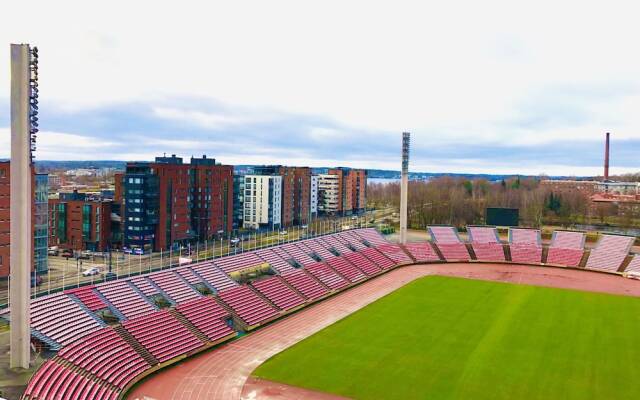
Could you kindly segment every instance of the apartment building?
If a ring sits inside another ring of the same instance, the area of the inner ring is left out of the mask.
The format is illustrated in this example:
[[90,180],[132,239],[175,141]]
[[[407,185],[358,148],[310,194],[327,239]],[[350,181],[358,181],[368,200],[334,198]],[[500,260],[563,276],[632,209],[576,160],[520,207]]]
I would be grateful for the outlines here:
[[318,177],[318,210],[319,214],[328,215],[337,215],[340,211],[340,183],[339,176],[335,174],[320,174]]
[[138,248],[157,251],[192,241],[209,239],[221,231],[225,233],[232,229],[233,215],[233,167],[217,164],[214,159],[209,159],[205,156],[191,159],[191,164],[184,164],[182,158],[173,155],[169,157],[156,157],[155,162],[136,162],[127,164],[126,171],[122,178],[122,194],[116,193],[116,201],[122,196],[123,242],[125,247]]
[[233,179],[233,194],[234,192],[233,201],[233,230],[243,228],[244,208],[243,206],[244,200],[245,176],[241,174],[234,174]]
[[253,172],[256,175],[270,175],[282,177],[282,208],[281,213],[282,219],[281,223],[283,227],[306,224],[309,222],[310,216],[311,168],[307,167],[292,167],[277,165],[273,166],[264,166],[254,167]]
[[318,184],[318,196],[319,212],[328,215],[348,215],[360,213],[366,208],[366,193],[367,175],[366,170],[340,167],[331,169],[325,174],[320,174]]
[[113,202],[98,196],[76,192],[60,193],[58,198],[49,198],[49,222],[48,228],[49,245],[76,251],[88,250],[102,252],[109,250],[111,243],[111,215]]
[[318,216],[318,191],[319,175],[312,175],[310,179],[310,218],[314,218]]
[[[48,174],[35,174],[35,169],[32,165],[32,189],[34,201],[32,207],[32,220],[33,234],[32,232],[34,254],[33,259],[33,269],[41,274],[48,272],[47,249],[48,249],[47,218]],[[10,273],[10,161],[0,161],[0,278],[7,278]]]
[[244,175],[244,188],[243,207],[244,211],[243,220],[243,227],[250,229],[279,229],[282,225],[283,178],[279,175]]

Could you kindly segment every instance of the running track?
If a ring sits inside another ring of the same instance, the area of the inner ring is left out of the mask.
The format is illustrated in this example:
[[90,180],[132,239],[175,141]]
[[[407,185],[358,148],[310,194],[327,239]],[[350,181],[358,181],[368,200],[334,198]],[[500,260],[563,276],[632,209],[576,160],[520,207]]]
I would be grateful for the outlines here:
[[[414,265],[399,268],[298,312],[257,331],[212,351],[201,354],[149,377],[132,391],[127,398],[142,400],[183,400],[192,399],[213,400],[217,399],[232,400],[242,399],[243,387],[251,372],[270,357],[391,292],[416,279],[428,275],[443,275],[575,289],[636,296],[640,296],[640,282],[622,278],[617,276],[585,271],[543,267],[531,267],[503,264],[462,264],[449,264]],[[264,398],[254,393],[244,397],[258,400]]]

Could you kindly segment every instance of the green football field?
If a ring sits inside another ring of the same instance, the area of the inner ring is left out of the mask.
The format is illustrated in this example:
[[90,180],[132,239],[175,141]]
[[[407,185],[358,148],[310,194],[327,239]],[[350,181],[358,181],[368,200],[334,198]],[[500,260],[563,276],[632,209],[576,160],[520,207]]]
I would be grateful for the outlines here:
[[254,372],[254,376],[288,384],[359,399],[544,399],[640,399],[640,298],[635,298],[557,289],[432,276],[415,281],[327,328],[268,360]]

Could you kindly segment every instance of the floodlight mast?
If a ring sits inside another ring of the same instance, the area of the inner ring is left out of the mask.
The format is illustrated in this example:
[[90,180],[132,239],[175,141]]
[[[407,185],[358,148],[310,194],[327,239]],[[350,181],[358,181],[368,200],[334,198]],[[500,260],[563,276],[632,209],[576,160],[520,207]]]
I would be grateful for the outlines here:
[[402,137],[402,160],[401,183],[400,210],[400,244],[406,244],[407,236],[408,191],[408,172],[409,164],[410,142],[410,132],[403,132]]
[[10,182],[10,275],[11,282],[10,293],[11,320],[10,339],[10,368],[29,368],[30,360],[30,294],[32,259],[33,255],[31,224],[33,198],[32,191],[31,171],[36,137],[38,130],[38,59],[37,48],[32,48],[27,44],[12,44],[10,48],[11,54],[11,149]]

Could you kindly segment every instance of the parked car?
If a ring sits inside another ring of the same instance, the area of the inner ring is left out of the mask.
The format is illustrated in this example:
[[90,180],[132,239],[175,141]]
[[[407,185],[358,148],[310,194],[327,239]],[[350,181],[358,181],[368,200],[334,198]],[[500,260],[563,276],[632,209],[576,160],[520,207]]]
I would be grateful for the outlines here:
[[240,241],[240,239],[238,238],[234,238],[230,240],[230,242],[231,246],[235,246],[239,245]]
[[83,250],[85,251],[78,252],[77,257],[80,259],[90,259],[92,256],[92,252],[88,250]]
[[281,230],[283,231],[280,231],[280,235],[283,235],[284,236],[288,234],[289,233],[285,230]]
[[58,256],[59,254],[59,250],[58,246],[53,246],[48,248],[48,255],[51,256]]
[[132,254],[133,252],[134,251],[130,248],[128,248],[124,247],[123,249],[123,253],[128,254]]
[[62,257],[64,257],[68,258],[73,257],[73,251],[69,249],[64,249],[61,254]]
[[144,254],[144,250],[139,248],[135,248],[134,250],[133,248],[133,253],[131,254],[138,255],[142,255]]
[[94,275],[98,275],[100,272],[100,268],[95,266],[93,267],[91,267],[83,271],[82,274],[85,278],[86,277]]

